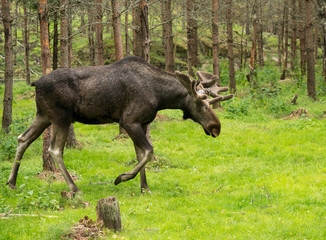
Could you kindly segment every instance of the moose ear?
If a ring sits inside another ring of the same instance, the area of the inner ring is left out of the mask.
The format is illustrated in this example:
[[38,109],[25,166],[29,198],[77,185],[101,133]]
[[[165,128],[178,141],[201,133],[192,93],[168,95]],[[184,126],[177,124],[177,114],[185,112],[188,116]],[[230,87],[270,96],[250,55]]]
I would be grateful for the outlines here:
[[189,75],[182,73],[178,71],[175,71],[177,78],[182,85],[188,90],[189,94],[195,96],[197,95],[195,90],[196,82],[195,80],[191,80]]

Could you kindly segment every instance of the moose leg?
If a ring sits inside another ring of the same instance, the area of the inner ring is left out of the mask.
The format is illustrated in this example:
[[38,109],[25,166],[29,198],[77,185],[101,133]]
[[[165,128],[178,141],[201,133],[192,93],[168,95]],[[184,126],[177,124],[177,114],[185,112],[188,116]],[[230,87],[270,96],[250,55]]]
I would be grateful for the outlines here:
[[124,127],[130,137],[133,141],[135,146],[135,149],[141,149],[138,151],[143,153],[139,154],[141,158],[138,163],[134,169],[128,172],[122,174],[117,177],[115,181],[115,185],[116,185],[122,182],[127,181],[134,178],[141,170],[143,171],[142,175],[143,179],[142,180],[144,184],[144,188],[146,189],[147,182],[146,184],[145,170],[146,169],[142,170],[145,166],[147,162],[149,162],[153,157],[153,150],[152,146],[148,141],[146,137],[146,134],[143,128],[140,124],[126,124],[122,127]]
[[[142,194],[144,192],[151,192],[149,188],[147,183],[145,171],[145,167],[143,167],[140,171],[141,190]],[[138,162],[139,162],[144,158],[144,154],[141,150],[141,149],[136,146],[135,145],[135,149]]]
[[56,163],[58,167],[63,175],[66,182],[71,192],[74,194],[80,191],[73,181],[64,164],[63,159],[63,151],[65,143],[68,133],[69,125],[71,124],[67,124],[59,126],[58,124],[53,124],[53,132],[49,149],[49,152],[51,156]]
[[20,163],[24,153],[31,143],[37,139],[45,129],[46,128],[51,124],[49,120],[45,117],[41,116],[37,114],[36,117],[30,127],[22,134],[18,137],[18,143],[13,167],[7,183],[11,189],[15,189],[16,187],[16,182]]

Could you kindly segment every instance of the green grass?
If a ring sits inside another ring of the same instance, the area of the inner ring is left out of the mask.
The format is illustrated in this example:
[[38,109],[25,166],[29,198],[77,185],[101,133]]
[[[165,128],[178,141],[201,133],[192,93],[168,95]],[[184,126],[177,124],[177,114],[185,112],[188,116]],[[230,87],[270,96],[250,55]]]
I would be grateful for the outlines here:
[[[222,132],[219,138],[214,139],[206,135],[200,126],[191,121],[180,121],[183,114],[179,111],[167,110],[160,113],[169,117],[168,121],[156,121],[150,126],[156,160],[147,166],[148,181],[153,194],[140,194],[139,175],[133,180],[114,186],[113,181],[118,175],[131,169],[136,161],[131,139],[114,140],[119,130],[117,125],[92,126],[76,123],[75,128],[77,138],[81,143],[81,149],[65,149],[64,158],[68,171],[78,177],[76,183],[83,192],[81,199],[90,202],[90,207],[84,208],[72,201],[62,201],[60,191],[69,189],[64,182],[44,180],[35,177],[42,169],[41,149],[42,143],[40,138],[26,151],[19,173],[16,191],[9,190],[5,183],[11,171],[12,160],[0,160],[0,212],[4,213],[13,208],[13,213],[53,215],[57,218],[35,217],[11,217],[0,220],[0,239],[60,239],[78,220],[86,215],[96,220],[95,208],[97,200],[110,196],[116,196],[120,204],[123,230],[119,233],[107,232],[107,238],[130,239],[323,239],[326,235],[326,145],[326,123],[323,114],[325,97],[320,96],[318,102],[313,102],[302,94],[297,106],[288,105],[285,109],[279,108],[280,113],[271,111],[270,105],[292,96],[292,87],[283,87],[278,96],[258,98],[246,96],[224,104],[225,109],[217,112],[222,122]],[[14,107],[14,119],[18,129],[31,121],[30,114],[34,114],[35,108],[31,95],[25,93],[31,90],[22,83],[15,83],[15,98]],[[311,115],[305,118],[284,120],[279,115],[284,116],[299,107],[306,107]],[[249,94],[240,88],[239,92]]]

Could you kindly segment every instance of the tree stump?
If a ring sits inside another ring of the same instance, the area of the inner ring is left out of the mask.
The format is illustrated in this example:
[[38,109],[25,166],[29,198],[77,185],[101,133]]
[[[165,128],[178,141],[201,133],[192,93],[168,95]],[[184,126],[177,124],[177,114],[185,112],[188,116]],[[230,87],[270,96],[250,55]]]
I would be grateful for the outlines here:
[[121,229],[121,220],[119,204],[116,198],[117,197],[109,197],[102,199],[98,200],[96,209],[97,213],[97,222],[103,221],[103,226],[107,228],[112,229],[115,231],[120,231]]

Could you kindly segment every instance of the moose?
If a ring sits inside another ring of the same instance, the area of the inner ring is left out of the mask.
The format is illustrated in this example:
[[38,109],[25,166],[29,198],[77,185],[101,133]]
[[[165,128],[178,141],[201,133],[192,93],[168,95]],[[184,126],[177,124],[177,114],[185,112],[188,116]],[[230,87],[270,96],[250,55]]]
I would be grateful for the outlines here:
[[7,183],[11,189],[15,188],[19,167],[24,153],[31,143],[39,137],[44,130],[52,124],[52,137],[48,151],[60,170],[70,190],[74,194],[80,191],[72,179],[63,162],[63,152],[70,124],[76,121],[87,124],[103,124],[117,122],[124,128],[134,144],[138,162],[134,169],[118,176],[115,181],[115,185],[134,178],[140,171],[141,190],[149,190],[145,173],[145,165],[153,159],[153,147],[146,137],[147,127],[155,118],[158,111],[164,109],[181,109],[184,114],[183,119],[189,118],[201,125],[208,136],[217,137],[220,133],[221,125],[219,119],[210,106],[213,103],[230,99],[234,95],[219,95],[219,92],[228,90],[228,88],[217,88],[216,83],[217,77],[209,73],[197,72],[200,81],[193,80],[186,74],[179,72],[169,73],[149,64],[141,58],[132,56],[125,58],[110,65],[58,69],[32,83],[36,92],[35,98],[37,109],[36,116],[29,128],[18,137],[18,144],[13,167]]

